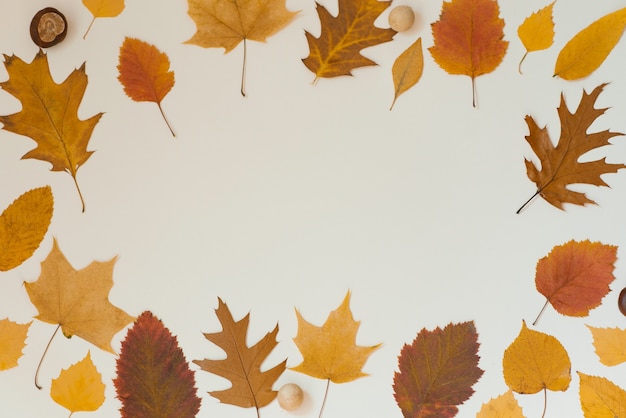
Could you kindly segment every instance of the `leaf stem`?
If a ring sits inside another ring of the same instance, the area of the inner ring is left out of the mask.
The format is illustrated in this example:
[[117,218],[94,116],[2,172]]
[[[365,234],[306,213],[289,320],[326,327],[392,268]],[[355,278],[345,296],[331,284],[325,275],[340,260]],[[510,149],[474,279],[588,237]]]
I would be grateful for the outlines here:
[[54,332],[48,342],[43,353],[36,370],[34,382],[37,389],[41,390],[42,388],[43,387],[38,384],[38,376],[41,366],[51,344],[51,343],[61,326],[59,323],[56,328]]
[[242,65],[241,84],[241,90],[240,90],[243,97],[247,96],[246,95],[245,90],[245,75],[246,71],[247,55],[247,44],[245,36],[243,39],[243,61]]
[[318,418],[321,418],[326,402],[328,395],[330,383],[330,377],[327,381],[325,392],[320,411]]
[[541,418],[544,418],[547,408],[547,391],[546,387],[543,388],[544,394],[544,405],[543,412],[541,416]]
[[177,137],[176,136],[163,110],[160,102],[157,102],[157,105],[161,114],[163,118],[173,137]]
[[521,76],[522,73],[522,69],[521,71],[522,64],[528,54],[528,49],[524,54],[520,61],[518,65],[518,71]]
[[537,190],[520,208],[516,211],[516,214],[520,214],[523,209],[538,195],[541,193],[541,190]]
[[546,297],[546,301],[543,306],[532,325],[535,326],[536,326],[541,317],[548,305],[549,301]]
[[86,208],[85,206],[85,202],[81,191],[77,181],[76,174],[77,173],[69,173],[71,174],[75,184],[76,188],[78,192],[82,207],[82,212],[84,213]]
[[94,16],[89,25],[84,35],[83,34],[83,39],[85,40],[87,36],[95,21],[96,17]]
[[477,107],[476,104],[476,89],[475,80],[475,76],[473,76],[471,77],[472,83],[472,105],[475,109]]

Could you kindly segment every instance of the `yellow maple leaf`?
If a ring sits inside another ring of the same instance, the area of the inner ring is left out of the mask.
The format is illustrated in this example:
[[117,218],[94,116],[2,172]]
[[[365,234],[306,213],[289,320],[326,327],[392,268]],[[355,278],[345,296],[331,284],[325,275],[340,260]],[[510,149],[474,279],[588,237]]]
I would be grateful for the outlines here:
[[52,380],[50,391],[50,396],[55,402],[69,410],[71,413],[83,411],[95,411],[104,403],[105,397],[105,386],[102,381],[102,377],[94,365],[90,356],[90,352],[88,352],[84,359],[66,369],[62,370],[57,378]]
[[121,14],[125,7],[124,0],[82,0],[85,7],[92,13],[93,17],[83,37],[85,39],[93,25],[96,18],[115,17]]
[[626,362],[626,329],[612,328],[599,328],[588,326],[593,336],[593,344],[601,363],[608,366],[614,366]]
[[511,390],[510,390],[496,398],[491,399],[488,403],[484,404],[476,416],[476,418],[524,418],[523,412]]
[[553,44],[555,32],[554,33],[553,8],[555,0],[552,3],[527,17],[518,29],[518,35],[526,50],[518,66],[518,70],[521,75],[521,66],[528,53],[547,49]]
[[24,324],[19,324],[3,318],[0,322],[0,371],[6,370],[17,366],[19,358],[22,356],[22,351],[25,346],[25,341],[31,322]]
[[626,391],[605,378],[587,375],[578,371],[580,380],[579,393],[581,406],[586,417],[591,418],[626,418]]

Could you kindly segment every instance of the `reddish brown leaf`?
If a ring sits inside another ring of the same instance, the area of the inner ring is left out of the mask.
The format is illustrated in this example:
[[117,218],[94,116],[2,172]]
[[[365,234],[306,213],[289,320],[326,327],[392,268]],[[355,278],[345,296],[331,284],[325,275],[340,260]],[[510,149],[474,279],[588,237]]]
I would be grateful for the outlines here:
[[179,347],[176,337],[150,312],[145,312],[140,315],[122,343],[120,356],[117,362],[117,376],[114,381],[118,399],[122,402],[121,414],[122,418],[193,418],[199,412],[200,400],[197,395],[194,374],[190,369],[182,351]]
[[479,345],[476,331],[473,321],[457,324],[449,324],[443,329],[437,328],[433,331],[421,330],[411,345],[404,346],[399,357],[399,372],[395,373],[393,386],[395,398],[405,418],[454,417],[458,411],[457,406],[467,400],[474,392],[472,387],[482,375],[483,371],[478,366],[479,357],[477,353]]

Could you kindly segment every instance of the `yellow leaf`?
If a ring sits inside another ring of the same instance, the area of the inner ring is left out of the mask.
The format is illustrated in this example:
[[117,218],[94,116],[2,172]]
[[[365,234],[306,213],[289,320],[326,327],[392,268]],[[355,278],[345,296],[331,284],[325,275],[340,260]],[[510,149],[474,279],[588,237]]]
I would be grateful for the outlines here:
[[82,411],[95,411],[102,405],[105,399],[105,386],[102,382],[102,378],[92,361],[89,351],[85,358],[67,369],[61,371],[58,378],[52,380],[50,391],[50,396],[55,402],[69,410],[72,413]]
[[47,231],[51,220],[53,209],[53,197],[50,186],[29,190],[16,199],[0,216],[0,271],[6,271],[17,267],[30,257],[39,246]]
[[554,75],[566,80],[575,80],[588,76],[601,65],[620,39],[626,25],[626,7],[603,17],[594,22],[574,36],[563,48],[558,55],[554,71]]
[[476,416],[476,418],[524,418],[523,412],[511,390],[491,400],[487,403],[483,405],[481,409]]
[[626,391],[605,378],[588,375],[578,372],[580,379],[579,393],[581,405],[585,418],[626,418]]
[[25,324],[18,324],[8,320],[3,318],[0,322],[0,371],[6,370],[18,366],[18,360],[22,355],[22,351],[25,346],[25,341],[29,327],[32,322]]
[[555,2],[552,3],[529,16],[518,28],[518,35],[524,46],[526,51],[519,64],[518,70],[521,74],[521,66],[523,61],[529,52],[544,50],[548,48],[553,44],[554,37],[553,7]]
[[522,328],[518,336],[505,351],[503,359],[503,372],[505,381],[509,388],[518,393],[525,394],[533,394],[545,389],[556,391],[565,391],[569,386],[571,379],[571,365],[569,357],[565,349],[555,337],[536,331],[528,329],[524,321]]
[[614,366],[626,362],[626,329],[610,328],[597,328],[588,326],[593,335],[595,351],[599,358],[601,363],[607,366]]
[[331,312],[322,327],[317,327],[304,320],[297,310],[298,332],[294,340],[303,357],[302,363],[292,369],[292,370],[322,379],[328,379],[335,383],[345,383],[368,375],[361,371],[369,356],[380,347],[380,343],[373,346],[356,346],[355,341],[360,322],[354,320],[349,307],[350,292],[348,292],[340,306],[335,310]]
[[96,18],[109,17],[115,17],[121,14],[125,7],[124,0],[82,0],[84,6],[93,14],[93,18],[86,32],[82,38],[85,39],[94,22]]
[[392,67],[392,72],[395,89],[394,98],[390,108],[392,109],[398,97],[418,82],[422,75],[423,69],[423,61],[422,40],[419,38],[397,58]]

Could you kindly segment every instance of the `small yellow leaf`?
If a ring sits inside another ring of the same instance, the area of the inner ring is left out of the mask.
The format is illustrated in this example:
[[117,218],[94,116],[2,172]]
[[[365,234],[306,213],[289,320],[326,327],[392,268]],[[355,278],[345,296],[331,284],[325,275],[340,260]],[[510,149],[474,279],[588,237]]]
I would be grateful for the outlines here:
[[93,18],[86,32],[82,38],[85,39],[94,22],[96,18],[111,17],[115,17],[121,14],[125,7],[124,0],[82,0],[84,6],[93,14]]
[[6,370],[18,366],[18,359],[23,355],[22,351],[25,346],[25,341],[29,327],[32,322],[25,324],[18,324],[8,320],[3,318],[0,322],[0,371]]
[[419,38],[397,58],[392,67],[392,72],[395,90],[394,97],[390,110],[392,109],[398,97],[418,82],[422,75],[423,69],[423,61],[422,40]]
[[614,366],[626,362],[626,329],[612,328],[597,328],[588,326],[593,335],[595,351],[599,358],[601,363],[607,366]]
[[85,358],[67,369],[62,370],[58,378],[52,380],[50,395],[55,402],[69,410],[71,413],[82,411],[95,411],[102,405],[105,399],[105,386],[102,382],[101,374],[97,370],[91,359],[89,351]]
[[491,400],[487,403],[483,405],[481,409],[476,416],[476,418],[524,418],[523,412],[511,390]]
[[525,20],[518,28],[518,35],[524,46],[527,50],[519,64],[519,70],[521,74],[521,65],[524,59],[529,52],[544,50],[548,48],[553,44],[554,36],[553,8],[555,1],[529,16]]
[[580,384],[579,393],[581,405],[585,418],[626,418],[626,391],[605,378],[588,375],[578,372],[580,379]]

